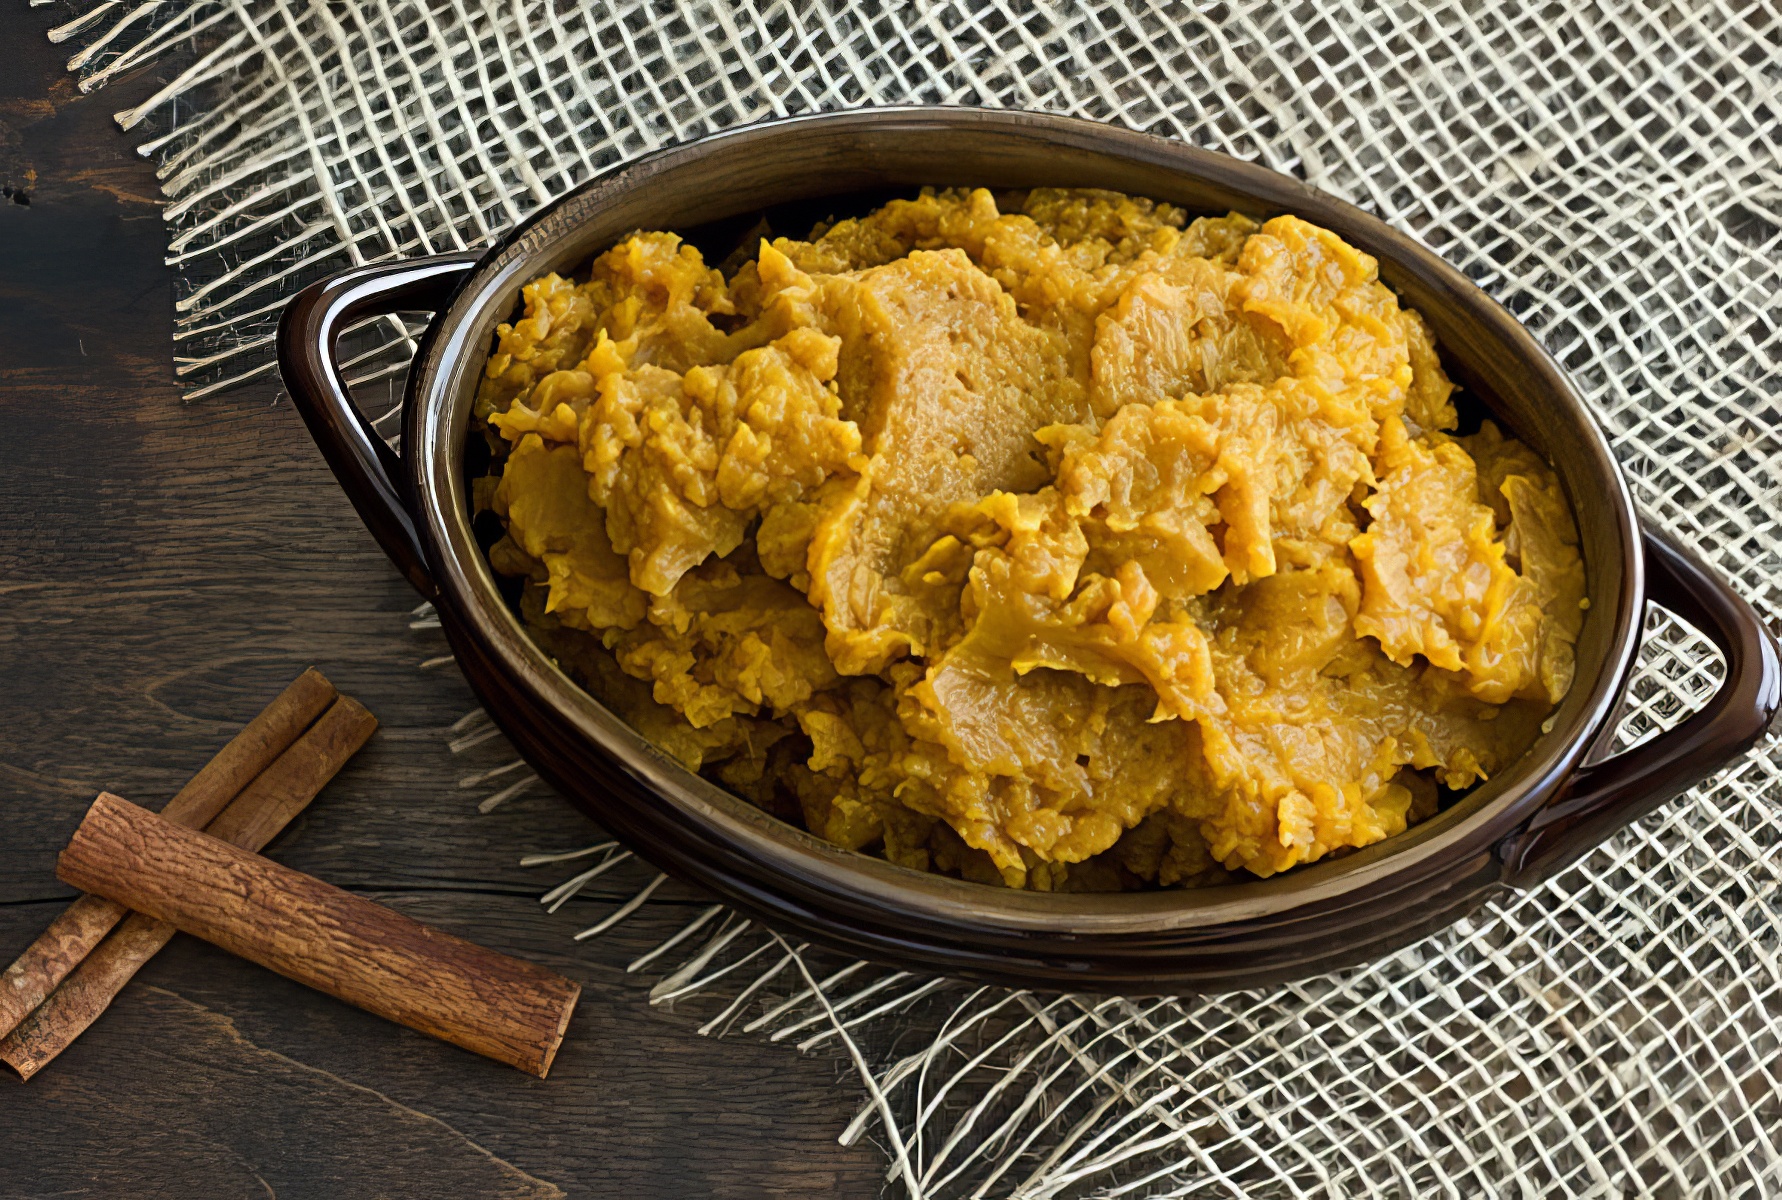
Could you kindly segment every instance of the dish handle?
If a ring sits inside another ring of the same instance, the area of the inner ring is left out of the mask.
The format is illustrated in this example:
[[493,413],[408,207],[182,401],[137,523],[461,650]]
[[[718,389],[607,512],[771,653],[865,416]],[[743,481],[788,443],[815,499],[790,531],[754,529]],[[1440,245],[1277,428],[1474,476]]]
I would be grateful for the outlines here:
[[1722,685],[1708,703],[1680,724],[1623,753],[1576,771],[1557,797],[1539,811],[1527,825],[1500,845],[1504,882],[1525,890],[1572,864],[1613,833],[1694,785],[1734,756],[1754,745],[1771,723],[1782,700],[1782,662],[1776,642],[1752,607],[1713,571],[1664,532],[1642,529],[1648,597],[1681,617],[1711,639],[1724,655],[1726,672]]
[[328,464],[377,542],[413,586],[430,600],[438,594],[402,491],[401,456],[386,443],[352,401],[335,355],[336,341],[347,324],[360,318],[410,310],[438,311],[481,255],[471,252],[388,263],[346,271],[307,287],[286,305],[277,332],[277,361],[285,385]]

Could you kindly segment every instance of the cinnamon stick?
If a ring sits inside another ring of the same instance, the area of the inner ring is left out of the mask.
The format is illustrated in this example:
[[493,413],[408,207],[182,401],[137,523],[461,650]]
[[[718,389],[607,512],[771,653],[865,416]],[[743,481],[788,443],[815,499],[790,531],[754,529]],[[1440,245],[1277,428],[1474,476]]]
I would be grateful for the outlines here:
[[[294,681],[201,769],[162,810],[165,819],[203,829],[263,770],[290,747],[337,696],[334,686],[312,667]],[[0,1037],[8,1034],[41,1003],[125,916],[126,909],[110,900],[82,895],[0,976]]]
[[279,758],[336,699],[337,690],[323,675],[312,667],[307,669],[229,742],[162,810],[163,818],[196,829],[203,829],[275,760]]
[[211,836],[256,853],[303,810],[377,729],[377,719],[355,699],[341,695],[311,728],[247,785],[204,830]]
[[580,992],[580,985],[544,968],[483,948],[268,860],[173,823],[110,794],[100,794],[58,862],[58,877],[76,887],[99,893],[300,982],[419,1031],[543,1077],[548,1071]]
[[126,914],[124,907],[101,897],[82,895],[53,920],[51,924],[0,977],[0,1035],[15,1029],[104,938]]
[[[340,696],[314,725],[250,782],[208,826],[207,833],[250,851],[259,851],[302,810],[374,732],[378,721],[356,701]],[[120,926],[80,962],[67,979],[0,1043],[0,1058],[27,1080],[54,1059],[96,1020],[138,970],[167,944],[177,930],[173,926],[140,913],[129,913]],[[89,896],[82,898],[111,906],[116,902]]]

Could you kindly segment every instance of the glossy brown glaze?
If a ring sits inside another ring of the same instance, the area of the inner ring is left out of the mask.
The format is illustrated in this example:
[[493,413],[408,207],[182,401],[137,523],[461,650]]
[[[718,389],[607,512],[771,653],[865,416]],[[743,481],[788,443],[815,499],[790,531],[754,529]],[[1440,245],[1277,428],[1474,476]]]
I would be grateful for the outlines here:
[[[1382,954],[1473,909],[1502,887],[1540,878],[1619,826],[1699,779],[1761,734],[1778,703],[1777,649],[1747,606],[1683,552],[1640,529],[1617,464],[1584,405],[1543,350],[1501,307],[1411,238],[1312,187],[1229,157],[1085,121],[1028,113],[932,108],[838,113],[753,126],[670,149],[604,174],[535,215],[472,264],[462,256],[354,270],[305,291],[287,309],[278,346],[287,384],[335,472],[387,552],[437,607],[460,664],[492,715],[542,776],[647,858],[778,927],[875,960],[1009,984],[1128,992],[1220,990],[1310,974]],[[1189,891],[1090,896],[1011,892],[918,873],[837,849],[771,817],[678,766],[579,689],[532,644],[502,599],[470,529],[464,458],[470,404],[495,324],[511,316],[521,283],[548,270],[570,270],[636,227],[696,229],[790,203],[912,190],[920,185],[1097,186],[1169,201],[1195,212],[1296,213],[1377,257],[1383,279],[1431,322],[1450,374],[1556,466],[1578,515],[1592,604],[1578,644],[1578,680],[1528,757],[1414,830],[1364,850],[1263,881]],[[1728,656],[1727,684],[1705,714],[1621,757],[1579,770],[1612,722],[1637,644],[1650,568],[1656,594],[1710,634]],[[386,452],[345,397],[331,347],[345,319],[426,302],[440,306],[410,373],[401,457]]]

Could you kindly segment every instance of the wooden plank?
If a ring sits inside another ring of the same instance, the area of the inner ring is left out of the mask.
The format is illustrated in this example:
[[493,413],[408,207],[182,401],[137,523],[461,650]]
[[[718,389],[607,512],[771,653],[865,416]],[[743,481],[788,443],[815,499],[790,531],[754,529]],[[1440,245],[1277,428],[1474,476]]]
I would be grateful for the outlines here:
[[[108,1014],[30,1085],[0,1088],[0,1119],[7,1131],[9,1154],[0,1158],[0,1196],[50,1196],[82,1186],[103,1197],[266,1195],[241,1167],[262,1176],[279,1197],[483,1196],[490,1176],[464,1143],[570,1194],[639,1197],[877,1196],[883,1162],[869,1146],[844,1151],[834,1140],[859,1103],[844,1067],[749,1039],[698,1039],[685,1019],[647,1007],[644,983],[615,968],[593,966],[555,934],[536,939],[531,900],[437,894],[371,893],[424,921],[493,942],[584,982],[583,1009],[547,1081],[537,1081],[334,1001],[190,938],[179,937],[143,970]],[[414,1163],[413,1149],[451,1155],[452,1174],[422,1173],[393,1186],[389,1163]],[[29,937],[13,909],[0,909],[0,942]],[[351,1102],[354,1120],[311,1127],[320,1109]],[[209,1156],[188,1162],[169,1141],[198,1139]],[[237,1191],[210,1187],[215,1179],[248,1181]],[[434,1138],[433,1123],[457,1136]]]

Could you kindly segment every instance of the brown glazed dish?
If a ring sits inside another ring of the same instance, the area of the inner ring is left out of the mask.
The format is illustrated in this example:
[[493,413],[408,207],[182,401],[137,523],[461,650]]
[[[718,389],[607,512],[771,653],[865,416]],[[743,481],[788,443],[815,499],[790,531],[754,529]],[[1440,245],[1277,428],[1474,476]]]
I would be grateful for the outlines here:
[[[351,270],[308,288],[287,307],[277,345],[283,377],[323,453],[378,541],[415,587],[435,603],[459,664],[492,716],[544,778],[647,859],[778,928],[875,961],[1009,985],[1138,993],[1228,990],[1317,973],[1383,954],[1462,916],[1504,888],[1525,888],[1571,863],[1614,831],[1697,782],[1762,736],[1782,697],[1778,649],[1751,608],[1688,552],[1640,524],[1607,441],[1559,369],[1507,312],[1426,248],[1363,212],[1292,179],[1222,155],[1082,120],[1024,112],[928,108],[844,112],[759,124],[680,145],[606,172],[539,212],[487,251]],[[836,848],[759,810],[669,759],[575,685],[531,642],[501,593],[472,527],[465,457],[470,409],[496,324],[513,316],[521,284],[547,271],[569,272],[638,227],[739,239],[763,212],[793,213],[784,228],[926,185],[1099,187],[1174,203],[1194,213],[1297,214],[1378,258],[1381,278],[1431,323],[1449,375],[1557,468],[1577,516],[1591,602],[1577,646],[1577,679],[1534,748],[1518,763],[1403,835],[1268,879],[1202,889],[1106,894],[1014,892],[917,872]],[[1681,725],[1617,756],[1606,756],[1649,598],[1676,612],[1716,642],[1728,667],[1721,691]],[[342,327],[376,313],[435,310],[409,376],[400,455],[378,438],[347,397],[333,351]]]

